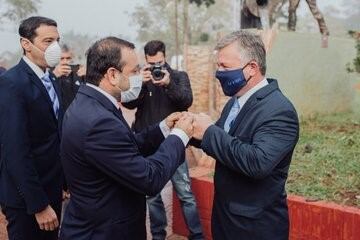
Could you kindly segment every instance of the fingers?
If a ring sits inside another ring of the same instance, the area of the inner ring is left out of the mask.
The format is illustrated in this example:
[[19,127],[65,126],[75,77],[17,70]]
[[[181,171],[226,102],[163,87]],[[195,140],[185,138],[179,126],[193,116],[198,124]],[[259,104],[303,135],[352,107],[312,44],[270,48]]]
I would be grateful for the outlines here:
[[[40,225],[40,228],[42,230],[49,231],[53,231],[58,228],[59,224],[59,223],[56,216],[51,219],[50,219],[45,223]],[[42,225],[43,228],[41,228]]]
[[38,223],[40,229],[46,231],[52,231],[59,227],[59,222],[57,218],[57,216],[54,210],[49,206],[47,208],[40,212],[35,214],[35,217]]
[[150,71],[146,70],[148,71],[143,71],[142,73],[143,77],[143,81],[145,82],[149,81],[153,81],[153,79]]

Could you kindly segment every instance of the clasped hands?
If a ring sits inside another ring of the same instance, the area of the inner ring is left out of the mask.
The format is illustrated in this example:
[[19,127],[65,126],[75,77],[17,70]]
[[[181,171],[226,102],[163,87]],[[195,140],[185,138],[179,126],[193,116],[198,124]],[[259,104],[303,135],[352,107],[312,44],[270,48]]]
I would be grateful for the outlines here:
[[170,129],[174,128],[178,128],[184,131],[189,137],[190,138],[194,138],[200,140],[202,140],[204,134],[208,127],[212,125],[213,123],[212,119],[207,115],[203,113],[197,114],[189,112],[175,112],[168,116],[165,120],[165,122]]

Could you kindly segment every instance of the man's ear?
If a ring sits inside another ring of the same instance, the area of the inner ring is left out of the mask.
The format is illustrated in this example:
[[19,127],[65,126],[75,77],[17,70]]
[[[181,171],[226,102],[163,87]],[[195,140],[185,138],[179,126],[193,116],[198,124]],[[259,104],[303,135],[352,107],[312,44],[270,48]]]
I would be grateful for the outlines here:
[[253,61],[249,63],[249,74],[252,76],[256,75],[256,72],[261,70],[260,69],[260,68],[257,62]]
[[26,52],[31,52],[31,44],[30,40],[29,40],[25,38],[21,38],[20,41],[20,43],[22,47],[25,51]]
[[112,86],[115,86],[117,84],[116,73],[116,69],[112,67],[111,67],[109,68],[108,68],[104,76]]

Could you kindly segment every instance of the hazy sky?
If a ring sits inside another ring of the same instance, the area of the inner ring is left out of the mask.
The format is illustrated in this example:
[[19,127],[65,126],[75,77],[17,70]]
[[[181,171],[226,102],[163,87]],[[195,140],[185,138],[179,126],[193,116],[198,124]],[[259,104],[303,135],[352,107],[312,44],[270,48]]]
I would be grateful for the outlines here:
[[[148,0],[42,0],[38,14],[41,15],[52,18],[57,21],[60,34],[73,30],[75,32],[86,34],[95,35],[100,37],[119,34],[130,38],[130,40],[134,41],[136,36],[136,32],[131,24],[131,19],[127,13],[133,12],[135,7],[140,4],[144,4]],[[0,31],[0,53],[7,50],[14,51],[20,49],[19,44],[19,38],[17,34],[17,26],[13,25],[14,26],[6,26],[5,31]],[[321,9],[328,5],[334,5],[337,7],[341,7],[340,3],[344,0],[318,0],[318,4]],[[301,0],[299,15],[309,12],[308,8],[304,0]]]

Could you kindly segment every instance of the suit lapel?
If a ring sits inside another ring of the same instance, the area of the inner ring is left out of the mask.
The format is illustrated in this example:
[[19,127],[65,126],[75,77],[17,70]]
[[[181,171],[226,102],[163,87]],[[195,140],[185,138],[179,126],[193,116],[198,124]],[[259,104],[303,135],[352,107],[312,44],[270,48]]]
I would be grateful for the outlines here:
[[123,116],[121,110],[116,108],[112,102],[104,95],[102,93],[91,87],[87,86],[84,84],[85,85],[81,85],[78,91],[86,95],[95,99],[99,102],[108,110],[112,112],[116,117],[120,119],[129,131],[132,132],[129,126]]
[[278,85],[276,80],[272,79],[267,79],[267,80],[269,84],[266,86],[260,89],[252,95],[241,109],[238,115],[235,119],[234,123],[230,129],[229,132],[230,135],[234,135],[238,126],[239,126],[244,118],[251,109],[259,102],[274,91],[279,90]]
[[232,135],[236,132],[235,131],[243,119],[246,115],[249,110],[253,108],[253,106],[255,106],[258,101],[256,97],[255,98],[253,94],[253,97],[252,95],[241,109],[239,113],[235,119],[234,122],[229,130],[229,134]]
[[[29,76],[29,77],[34,84],[35,84],[42,94],[46,102],[48,103],[49,107],[50,110],[55,121],[57,121],[53,108],[53,104],[45,87],[41,80],[35,73],[26,63],[22,58],[20,62],[20,63],[24,69],[25,69]],[[60,100],[59,98],[59,102],[60,104]]]

